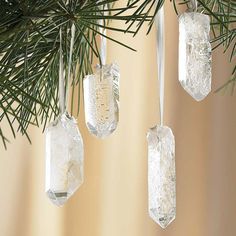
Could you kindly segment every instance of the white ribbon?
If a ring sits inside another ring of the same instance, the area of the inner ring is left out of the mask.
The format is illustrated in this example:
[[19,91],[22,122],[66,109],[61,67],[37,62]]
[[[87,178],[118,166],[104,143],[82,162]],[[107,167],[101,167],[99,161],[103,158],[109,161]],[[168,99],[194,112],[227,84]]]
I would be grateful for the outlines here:
[[63,60],[62,43],[62,31],[60,28],[60,48],[59,53],[60,51],[59,68],[59,105],[60,113],[63,114],[66,110],[68,99],[68,95],[70,76],[71,72],[72,56],[74,43],[75,33],[75,25],[73,24],[72,23],[71,32],[70,50],[69,54],[68,73],[67,84],[65,93],[65,81],[63,64]]
[[64,78],[63,61],[62,44],[62,34],[61,27],[59,32],[60,42],[60,47],[59,52],[60,56],[59,61],[59,106],[60,112],[62,115],[65,111],[65,82]]
[[[107,29],[100,27],[100,33],[104,35],[103,37],[101,34],[101,48],[100,52],[101,62],[102,66],[106,64],[106,60],[107,48],[107,40],[105,36],[106,36],[106,30]],[[104,25],[105,27],[105,20],[106,19],[102,20],[99,21],[100,25]],[[107,5],[105,5],[104,10],[105,10],[107,9]],[[107,15],[106,10],[104,14],[105,17]]]
[[[106,64],[106,55],[107,41],[106,37],[105,37],[101,35],[101,49],[100,53],[101,59],[101,64],[104,65]],[[103,33],[105,36],[106,34],[106,29],[104,29],[103,32],[100,33]]]
[[190,0],[190,5],[191,3],[190,10],[192,11],[197,12],[198,7],[198,3],[197,0]]
[[75,26],[72,22],[71,33],[70,49],[69,56],[68,72],[67,82],[67,86],[66,99],[65,103],[68,104],[68,96],[69,92],[68,92],[70,84],[69,82],[70,82],[71,71],[72,57],[73,49],[74,45],[75,31]]
[[159,10],[156,16],[155,21],[156,19],[157,33],[157,60],[158,70],[159,90],[159,100],[160,118],[160,122],[161,126],[163,126],[164,106],[164,79],[165,73],[164,75],[165,67],[165,40],[164,17],[164,6],[162,6]]

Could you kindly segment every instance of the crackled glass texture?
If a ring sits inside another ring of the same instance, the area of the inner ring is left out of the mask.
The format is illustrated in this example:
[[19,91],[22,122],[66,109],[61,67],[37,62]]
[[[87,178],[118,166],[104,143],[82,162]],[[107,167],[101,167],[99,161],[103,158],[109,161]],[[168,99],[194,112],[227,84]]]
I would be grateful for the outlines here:
[[148,187],[149,209],[149,214],[151,218],[163,228],[165,228],[175,219],[176,213],[176,186],[175,163],[175,142],[173,134],[170,128],[165,126],[155,126],[149,130],[147,135],[148,147]]
[[56,120],[49,125],[46,131],[46,188],[45,190],[50,200],[55,204],[61,207],[83,183],[83,164],[84,160],[83,141],[75,120],[75,119],[65,112],[64,114],[60,115]]
[[94,135],[99,138],[104,138],[110,135],[116,128],[118,123],[119,115],[119,105],[118,107],[119,99],[119,81],[120,75],[118,66],[115,64],[111,64],[96,68],[96,73],[85,77],[83,85],[84,85],[84,100],[85,114],[86,124],[89,131]]
[[197,101],[201,101],[208,95],[211,90],[211,80],[212,76],[211,69],[211,47],[209,34],[210,30],[210,20],[209,16],[200,13],[194,12],[187,12],[182,14],[179,18],[179,80],[183,88]]

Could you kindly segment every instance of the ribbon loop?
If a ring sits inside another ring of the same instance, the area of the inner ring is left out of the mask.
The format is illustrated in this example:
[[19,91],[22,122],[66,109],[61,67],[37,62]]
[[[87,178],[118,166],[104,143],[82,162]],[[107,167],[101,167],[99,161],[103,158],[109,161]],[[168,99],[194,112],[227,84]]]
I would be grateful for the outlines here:
[[[65,81],[64,68],[63,56],[62,45],[62,32],[61,27],[59,32],[60,42],[60,47],[59,52],[60,56],[59,61],[59,105],[60,113],[63,114],[67,109],[68,98],[69,84],[71,74],[72,56],[74,43],[75,33],[75,26],[73,23],[71,29],[71,34],[70,49],[69,56],[68,69],[67,82]],[[66,84],[66,88],[65,90],[65,86]]]
[[72,60],[73,49],[74,45],[75,33],[75,26],[73,22],[71,28],[71,33],[70,48],[69,55],[68,70],[67,82],[66,91],[66,100],[65,102],[67,107],[68,102],[68,98],[70,83],[71,72]]
[[[100,35],[101,41],[101,47],[100,52],[101,62],[102,66],[106,64],[107,44],[106,33],[106,29],[101,27],[100,26],[99,32],[102,34]],[[105,28],[105,20],[101,19],[100,21],[99,19],[99,24],[104,26]],[[106,11],[105,10],[107,10],[107,3],[104,7],[104,11],[106,13],[102,14],[105,16],[107,15]]]
[[65,83],[64,76],[63,61],[62,44],[62,31],[60,27],[59,34],[60,45],[59,52],[59,109],[61,114],[63,114],[65,111]]
[[197,12],[198,7],[198,3],[197,0],[190,0],[190,5],[189,9],[190,11]]
[[164,6],[162,6],[159,10],[156,16],[155,21],[156,19],[157,35],[157,61],[158,71],[159,91],[159,100],[160,118],[160,122],[161,126],[163,126],[164,106],[164,76],[165,64],[165,40],[164,17]]

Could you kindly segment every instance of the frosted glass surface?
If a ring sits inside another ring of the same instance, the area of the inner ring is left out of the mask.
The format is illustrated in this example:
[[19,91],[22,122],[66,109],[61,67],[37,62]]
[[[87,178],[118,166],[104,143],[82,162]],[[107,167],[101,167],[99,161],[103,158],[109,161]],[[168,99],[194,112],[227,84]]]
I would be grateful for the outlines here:
[[166,126],[155,126],[154,128],[150,129],[147,135],[148,147],[148,186],[149,208],[149,214],[151,218],[163,228],[165,228],[175,219],[176,213],[176,187],[175,164],[175,142],[173,134],[170,128]]
[[119,100],[119,81],[120,75],[118,66],[115,64],[111,64],[101,67],[103,68],[98,67],[95,74],[89,75],[85,77],[83,85],[84,85],[84,100],[85,114],[86,124],[89,131],[94,135],[100,138],[104,138],[110,135],[116,128],[118,123],[119,115],[119,108],[118,104]]
[[195,100],[200,101],[204,99],[208,95],[211,90],[211,80],[212,76],[211,69],[211,47],[209,35],[210,29],[210,20],[209,16],[200,13],[194,12],[187,12],[182,14],[179,18],[179,80],[182,86]]
[[83,182],[83,164],[84,160],[83,141],[76,122],[74,118],[70,116],[66,113],[60,115],[56,120],[49,125],[46,131],[46,192],[50,200],[55,204],[61,207],[68,199],[80,186]]

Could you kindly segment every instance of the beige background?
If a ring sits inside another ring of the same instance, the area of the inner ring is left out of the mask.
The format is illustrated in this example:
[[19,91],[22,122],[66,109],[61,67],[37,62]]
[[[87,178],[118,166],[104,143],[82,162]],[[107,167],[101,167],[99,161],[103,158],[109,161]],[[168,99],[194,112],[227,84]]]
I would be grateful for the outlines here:
[[[147,210],[147,154],[146,133],[148,128],[153,126],[159,122],[158,113],[158,99],[156,71],[155,36],[154,31],[147,37],[144,30],[135,38],[119,34],[120,39],[137,49],[138,53],[132,52],[113,43],[109,43],[109,61],[116,60],[120,65],[122,77],[121,82],[120,122],[117,131],[104,141],[96,139],[89,134],[84,123],[84,114],[82,108],[79,117],[79,126],[84,139],[85,149],[85,183],[68,202],[63,208],[58,208],[50,203],[44,193],[44,137],[39,129],[32,128],[31,133],[33,145],[29,145],[26,138],[19,137],[10,144],[6,152],[0,144],[0,185],[1,189],[0,202],[0,236],[134,236],[235,236],[236,198],[236,147],[235,143],[236,131],[236,97],[232,96],[212,93],[203,102],[197,103],[180,87],[177,76],[178,22],[170,2],[166,0],[166,45],[167,49],[166,62],[166,86],[165,123],[172,128],[176,139],[177,199],[177,219],[164,231],[149,218]],[[213,54],[213,91],[231,74],[231,69],[227,61],[229,57],[222,55],[221,49]]]

